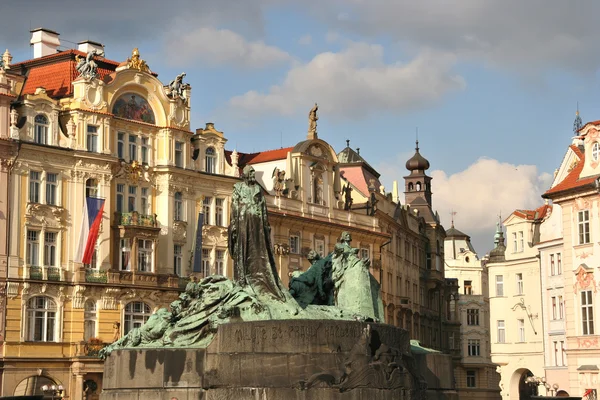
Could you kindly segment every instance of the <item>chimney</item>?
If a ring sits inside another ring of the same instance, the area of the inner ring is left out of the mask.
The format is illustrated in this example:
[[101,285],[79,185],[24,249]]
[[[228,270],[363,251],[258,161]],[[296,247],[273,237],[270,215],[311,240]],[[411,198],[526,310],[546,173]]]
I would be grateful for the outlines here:
[[78,43],[78,50],[87,54],[89,52],[93,50],[95,50],[98,52],[103,53],[104,51],[104,47],[105,46],[100,43],[89,40],[87,40]]
[[60,45],[59,34],[51,30],[43,28],[38,28],[30,31],[32,35],[30,43],[33,47],[34,51],[34,58],[38,58],[58,53],[58,48]]

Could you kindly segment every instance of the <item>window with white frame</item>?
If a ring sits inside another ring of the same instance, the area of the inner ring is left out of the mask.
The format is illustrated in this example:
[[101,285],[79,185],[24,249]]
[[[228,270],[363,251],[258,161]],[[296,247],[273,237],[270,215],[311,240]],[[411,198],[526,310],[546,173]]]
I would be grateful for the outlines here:
[[56,340],[57,317],[57,308],[56,304],[51,298],[44,296],[37,296],[30,299],[27,304],[27,321],[28,325],[27,340],[31,341],[48,342],[52,342]]
[[565,345],[565,341],[561,341],[559,342],[560,358],[561,362],[560,363],[561,366],[566,366],[565,360],[566,362],[566,356],[565,352],[566,348]]
[[137,270],[141,272],[152,272],[153,268],[152,264],[153,248],[153,241],[146,239],[138,239],[138,251]]
[[557,253],[556,255],[557,267],[557,275],[562,275],[562,266],[561,253]]
[[299,254],[300,252],[300,238],[298,235],[294,234],[289,236],[289,241],[290,253],[293,254]]
[[564,317],[564,305],[563,296],[561,295],[562,296],[558,296],[558,307],[559,319],[561,319],[561,321]]
[[182,276],[182,269],[183,253],[183,249],[181,245],[174,245],[174,273],[178,276]]
[[145,215],[149,215],[151,214],[150,207],[150,201],[149,188],[145,187],[141,187],[141,205],[140,212]]
[[176,192],[174,195],[174,219],[175,221],[179,221],[183,220],[183,196],[181,192]]
[[48,120],[46,116],[41,114],[37,114],[34,119],[34,142],[40,144],[48,144],[48,131],[49,125]]
[[555,259],[555,255],[554,254],[550,254],[549,256],[550,266],[550,275],[552,276],[556,275]]
[[125,133],[121,132],[118,132],[117,137],[117,156],[120,160],[125,158]]
[[552,313],[552,320],[556,320],[557,318],[557,298],[554,296],[551,297]]
[[84,305],[84,340],[88,341],[92,338],[96,337],[97,327],[97,306],[95,301],[91,300],[87,300]]
[[524,293],[523,274],[521,273],[516,273],[516,292],[518,295],[522,295]]
[[121,212],[121,213],[125,211],[124,203],[125,189],[125,184],[118,183],[116,186],[116,208],[117,212]]
[[87,125],[86,142],[86,147],[87,151],[92,152],[98,152],[98,127],[96,126],[91,125]]
[[210,249],[204,248],[202,250],[202,270],[201,272],[204,277],[209,276],[211,272],[210,269]]
[[91,178],[86,180],[85,195],[87,197],[98,197],[98,183],[96,179]]
[[496,275],[496,296],[500,297],[503,296],[504,296],[503,285],[503,275]]
[[583,335],[594,335],[593,307],[592,299],[593,294],[592,290],[581,291],[580,297],[581,299],[581,310],[582,332]]
[[474,370],[467,370],[466,377],[466,386],[469,388],[475,388],[477,387],[476,382],[476,371]]
[[149,138],[142,137],[141,142],[141,163],[147,165],[149,162]]
[[589,214],[589,210],[583,210],[578,212],[578,226],[579,240],[579,244],[585,244],[590,243],[590,227]]
[[29,202],[34,203],[40,203],[41,181],[41,172],[37,171],[30,171],[29,176]]
[[223,250],[216,250],[215,265],[215,274],[218,275],[224,275],[225,257],[225,251]]
[[598,142],[594,142],[592,148],[592,158],[594,161],[598,161],[600,153],[600,145]]
[[58,234],[55,232],[45,232],[44,251],[44,266],[51,267],[55,267],[57,259],[57,238]]
[[225,226],[224,223],[224,199],[222,198],[216,198],[215,201],[215,225],[218,226]]
[[472,325],[476,326],[479,325],[479,309],[467,309],[467,325]]
[[517,233],[515,232],[512,233],[513,243],[513,253],[514,253],[518,252],[518,248]]
[[557,341],[553,341],[553,349],[555,366],[560,366],[559,361],[559,350],[558,343]]
[[519,338],[519,342],[525,342],[526,337],[525,336],[525,323],[524,319],[519,319],[518,318],[517,323]]
[[497,320],[497,343],[505,343],[506,339],[505,330],[505,321],[503,320]]
[[524,233],[523,231],[519,231],[518,233],[519,237],[519,250],[520,252],[524,251]]
[[46,204],[51,205],[57,205],[57,197],[58,177],[58,173],[46,173]]
[[212,225],[212,197],[205,197],[203,201],[203,205],[204,223],[206,225]]
[[175,166],[177,167],[181,167],[181,169],[184,165],[183,164],[184,153],[183,155],[184,150],[184,146],[182,142],[176,141],[175,144]]
[[128,189],[128,212],[132,212],[136,211],[137,190],[137,186],[129,186]]
[[131,271],[131,247],[129,238],[121,238],[120,241],[120,249],[119,266],[121,271]]
[[39,254],[40,248],[40,240],[39,236],[41,231],[35,230],[28,230],[27,233],[26,256],[26,261],[27,265],[32,266],[40,266]]
[[217,173],[216,172],[216,152],[214,147],[208,147],[205,152],[205,172],[213,174]]
[[141,327],[148,320],[151,315],[151,311],[150,306],[143,302],[137,301],[129,303],[125,306],[124,319],[124,329],[123,333],[125,334],[129,333],[132,329]]
[[479,356],[480,354],[480,339],[468,339],[468,356]]
[[130,133],[129,138],[129,158],[130,162],[132,161],[136,161],[137,159],[137,136],[135,135],[131,135]]
[[[323,239],[315,239],[315,251],[322,257],[326,256],[325,255],[325,240]],[[397,289],[400,290],[400,288]]]

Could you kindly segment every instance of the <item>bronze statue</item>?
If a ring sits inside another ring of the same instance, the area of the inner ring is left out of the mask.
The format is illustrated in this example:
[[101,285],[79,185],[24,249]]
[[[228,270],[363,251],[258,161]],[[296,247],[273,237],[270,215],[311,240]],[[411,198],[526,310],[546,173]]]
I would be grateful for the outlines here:
[[234,280],[242,286],[249,286],[257,295],[266,294],[282,301],[292,297],[284,295],[277,271],[271,243],[271,230],[267,216],[267,207],[262,187],[256,183],[255,172],[252,166],[245,166],[242,174],[243,182],[239,182],[234,185],[232,196],[231,219],[228,238],[229,251],[233,259],[234,267]]
[[308,132],[314,134],[318,133],[317,132],[317,125],[318,115],[317,117],[318,106],[316,102],[314,106],[310,111],[309,114],[309,127]]

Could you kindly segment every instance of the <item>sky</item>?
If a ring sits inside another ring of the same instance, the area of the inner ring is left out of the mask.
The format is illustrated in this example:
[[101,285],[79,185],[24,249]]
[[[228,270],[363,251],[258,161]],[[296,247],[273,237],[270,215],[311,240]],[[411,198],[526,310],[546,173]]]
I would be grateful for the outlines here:
[[228,148],[249,152],[292,146],[306,137],[308,112],[316,101],[319,105],[318,133],[339,153],[348,141],[380,174],[387,192],[396,179],[402,188],[406,160],[413,155],[417,130],[421,154],[431,162],[433,204],[446,228],[450,228],[452,211],[456,228],[470,235],[480,257],[492,249],[496,222],[516,209],[532,209],[544,204],[540,195],[547,190],[573,136],[573,122],[578,103],[583,122],[600,119],[598,70],[600,56],[595,17],[600,9],[600,2],[592,0],[462,0],[458,3],[445,0],[306,0],[302,2],[287,0],[107,0],[92,2],[69,0],[31,0],[4,3],[0,15],[0,47],[8,48],[16,61],[32,58],[29,29],[43,27],[59,32],[62,48],[75,48],[76,43],[87,39],[103,43],[109,60],[124,61],[135,46],[151,68],[165,84],[183,71],[192,87],[192,130],[211,122],[226,135]]

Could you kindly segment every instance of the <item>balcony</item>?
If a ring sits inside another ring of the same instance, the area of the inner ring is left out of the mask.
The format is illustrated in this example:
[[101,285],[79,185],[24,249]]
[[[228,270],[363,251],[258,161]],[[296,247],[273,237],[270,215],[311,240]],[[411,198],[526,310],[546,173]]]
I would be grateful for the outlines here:
[[124,213],[119,212],[115,212],[115,219],[116,225],[123,226],[135,226],[153,228],[158,228],[158,223],[155,215],[147,215],[141,214],[136,211]]
[[64,281],[64,273],[62,269],[58,267],[40,266],[33,266],[29,265],[23,267],[23,278],[26,279],[38,280],[57,281]]
[[156,287],[179,289],[180,285],[179,279],[176,275],[162,274],[157,274],[149,272],[133,271],[118,271],[113,270],[109,271],[105,271],[107,275],[107,281],[104,283],[113,284],[118,284],[130,286],[133,285],[139,286]]
[[107,271],[105,270],[86,269],[85,274],[85,281],[89,283],[107,283],[108,279],[107,278]]
[[60,269],[56,267],[48,267],[47,270],[47,280],[54,281],[60,281],[61,279],[60,273]]
[[26,276],[26,278],[38,280],[43,280],[43,272],[42,267],[36,266],[29,266],[28,269],[28,276]]

